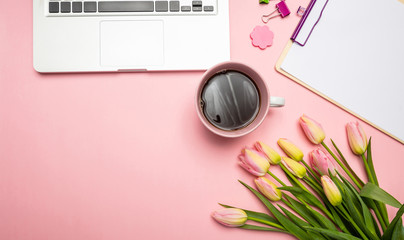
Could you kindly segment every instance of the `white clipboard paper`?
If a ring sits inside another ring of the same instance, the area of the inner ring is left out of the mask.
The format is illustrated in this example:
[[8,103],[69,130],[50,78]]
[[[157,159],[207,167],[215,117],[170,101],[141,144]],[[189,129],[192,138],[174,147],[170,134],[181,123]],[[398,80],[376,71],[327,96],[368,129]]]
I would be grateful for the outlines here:
[[374,0],[314,0],[311,11],[304,13],[306,18],[293,42],[289,42],[277,64],[277,70],[305,86],[356,116],[364,120],[404,144],[404,2],[397,0],[386,0],[381,2]]

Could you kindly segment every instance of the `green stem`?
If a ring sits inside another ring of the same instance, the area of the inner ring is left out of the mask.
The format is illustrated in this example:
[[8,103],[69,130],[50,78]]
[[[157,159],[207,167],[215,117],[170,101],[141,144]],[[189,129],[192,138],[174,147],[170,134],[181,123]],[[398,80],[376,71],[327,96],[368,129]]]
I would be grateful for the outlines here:
[[367,172],[368,178],[371,183],[375,184],[375,181],[373,176],[371,172],[367,161],[363,153],[361,156],[364,163],[366,172]]
[[302,161],[303,163],[313,176],[318,176],[316,174],[310,166],[303,160]]
[[[335,222],[335,220],[332,214],[323,206],[317,206],[322,212],[328,216],[328,218]],[[320,190],[316,185],[314,189],[313,187],[313,189],[317,194],[321,196],[322,195],[321,191],[321,187],[320,186]],[[310,182],[312,184],[316,184],[315,182],[310,179],[306,177],[302,180]]]
[[374,201],[369,199],[369,200],[371,207],[373,210],[380,224],[383,231],[383,233],[386,229],[386,227],[387,227],[383,217],[380,212],[379,208],[376,205]]
[[[379,213],[380,214],[381,212],[381,218],[378,217],[380,223],[383,228],[383,222],[386,226],[387,225],[389,224],[387,216],[387,210],[385,210],[385,206],[383,206],[383,203],[376,201],[375,203],[377,206],[373,209],[375,212],[375,214]],[[370,182],[374,184],[376,184],[375,179],[369,167],[369,165],[366,158],[365,157],[363,153],[361,156],[364,163],[367,174]]]
[[279,183],[283,186],[288,186],[286,184],[277,177],[272,172],[268,171],[268,174],[272,177]]
[[[334,216],[323,206],[321,207],[319,207],[322,212],[327,215],[327,216],[334,224],[334,225],[338,226],[337,225],[335,222]],[[315,211],[312,207],[308,206],[307,207],[309,208],[314,211]]]
[[[370,137],[368,144],[366,154],[366,159],[370,169],[370,171],[374,179],[376,185],[379,186],[379,184],[376,173],[374,167],[372,155],[371,145],[371,141],[372,139]],[[388,213],[387,212],[386,205],[380,202],[376,202],[377,207],[382,216],[386,226],[389,225]]]
[[303,180],[310,182],[313,186],[314,187],[316,188],[312,190],[316,191],[317,193],[321,192],[322,188],[318,183],[314,181],[310,178],[309,177],[305,177]]
[[[296,210],[293,206],[293,205],[289,203],[286,199],[282,198],[281,197],[281,201],[290,208],[296,212]],[[285,192],[284,194],[286,195]]]
[[388,215],[386,205],[380,202],[375,202],[378,204],[376,204],[378,208],[378,209],[381,214],[386,225],[387,227],[390,223],[388,217]]
[[345,217],[352,225],[358,232],[364,240],[369,240],[369,239],[362,231],[355,222],[350,216],[348,212],[345,210],[343,206],[340,205],[336,207],[343,213]]
[[[376,173],[374,168],[372,156],[371,145],[371,139],[370,137],[368,144],[366,152],[366,162],[368,163],[370,171],[374,179],[376,185],[379,186],[379,185]],[[364,157],[364,153],[362,157],[363,159]]]
[[250,220],[261,223],[265,224],[269,226],[270,226],[283,230],[284,230],[286,229],[282,226],[275,223],[270,222],[262,219],[251,217],[247,217],[248,220]]
[[324,142],[321,142],[322,146],[328,151],[335,160],[341,167],[351,179],[360,190],[362,187],[362,186],[356,179],[352,174],[340,160],[335,155],[328,147]]
[[343,164],[344,164],[357,180],[360,184],[362,186],[364,186],[364,182],[360,179],[350,166],[349,164],[342,153],[339,149],[335,143],[332,139],[330,139],[335,149],[338,153],[340,157]]
[[306,191],[310,193],[310,192],[301,182],[297,180],[293,174],[283,165],[283,163],[280,164],[280,165],[282,169],[296,184],[301,188]]

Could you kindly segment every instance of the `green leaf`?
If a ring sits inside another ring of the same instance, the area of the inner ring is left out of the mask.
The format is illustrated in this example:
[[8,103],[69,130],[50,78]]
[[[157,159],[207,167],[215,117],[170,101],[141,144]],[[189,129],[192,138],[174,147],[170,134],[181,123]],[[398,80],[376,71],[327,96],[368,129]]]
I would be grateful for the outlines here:
[[373,178],[374,179],[377,186],[379,186],[379,185],[375,171],[372,157],[371,146],[371,138],[370,138],[368,143],[367,150],[367,159],[371,174],[372,174]]
[[[342,178],[344,182],[344,185],[347,199],[343,202],[347,205],[349,213],[352,218],[366,236],[374,240],[380,239],[376,236],[376,232],[374,228],[372,220],[370,219],[371,222],[365,222],[365,217],[363,213],[363,209],[360,203],[359,202],[363,200],[361,200],[359,195],[355,194],[356,190],[352,187],[354,189],[350,189],[350,184],[346,179]],[[354,202],[358,202],[358,206],[355,206]],[[365,206],[368,211],[367,206],[363,203]],[[371,224],[372,225],[367,225],[367,224]]]
[[363,186],[364,184],[363,182],[357,175],[350,166],[346,160],[342,153],[337,146],[333,140],[331,138],[331,141],[334,147],[337,151],[340,157],[340,158],[345,166],[347,167],[350,172],[359,183]]
[[320,223],[313,217],[311,213],[304,204],[301,203],[286,195],[284,195],[284,196],[292,205],[295,209],[296,212],[301,216],[308,222],[312,225],[314,226],[321,227]]
[[329,210],[334,218],[334,221],[341,230],[346,233],[350,232],[345,225],[342,219],[335,209],[330,203],[326,203],[327,206]]
[[283,207],[279,205],[277,206],[284,212],[286,216],[294,222],[300,227],[306,226],[310,226],[310,224],[301,219],[294,214],[290,212],[290,211]]
[[275,228],[271,228],[259,226],[247,224],[243,224],[245,225],[238,227],[242,229],[252,230],[269,231],[276,232],[289,233],[286,231]]
[[381,237],[381,233],[380,230],[378,226],[378,224],[375,218],[373,218],[373,222],[374,226],[377,226],[375,228],[377,236],[378,236],[380,240]]
[[343,177],[341,177],[346,186],[350,189],[351,193],[355,196],[356,200],[359,201],[360,205],[360,209],[359,207],[358,210],[361,210],[362,216],[364,220],[364,226],[361,222],[361,225],[366,228],[370,230],[370,231],[373,235],[377,235],[376,230],[376,228],[374,224],[374,219],[370,212],[368,207],[364,201],[362,199],[355,188],[354,187],[348,180]]
[[329,219],[318,212],[312,209],[309,209],[312,214],[319,222],[323,227],[332,230],[337,230],[335,226]]
[[[284,212],[286,216],[294,222],[300,227],[302,228],[306,226],[311,226],[310,224],[301,219],[291,212],[285,208],[279,205],[277,206]],[[319,240],[326,240],[329,238],[326,238],[320,234],[318,233],[312,233],[314,239]]]
[[360,196],[372,199],[389,205],[398,208],[400,208],[402,204],[391,195],[379,187],[372,183],[368,182],[362,189],[360,192]]
[[397,213],[395,217],[387,228],[384,232],[384,235],[382,236],[382,240],[391,240],[395,229],[396,229],[396,225],[398,222],[400,226],[402,225],[400,220],[404,212],[404,204],[403,204]]
[[305,239],[310,240],[312,239],[306,232],[291,221],[285,216],[267,199],[261,194],[257,191],[245,183],[239,180],[239,182],[252,192],[269,210],[274,216],[283,226],[286,230],[295,236],[300,239],[305,240]]
[[400,218],[398,222],[397,222],[393,231],[392,238],[392,240],[404,240],[404,229],[402,225],[402,219]]
[[284,187],[280,187],[277,189],[279,189],[291,192],[294,195],[298,198],[300,198],[304,200],[306,202],[313,206],[319,207],[319,208],[323,207],[322,203],[312,194],[298,187],[293,187],[288,186]]
[[[374,180],[376,184],[379,188],[379,184],[375,170],[372,157],[371,144],[371,139],[370,137],[369,142],[367,148],[367,159],[370,170]],[[387,209],[385,205],[385,204],[380,203],[376,203],[379,210],[382,216],[385,223],[388,224],[388,216]]]
[[307,230],[319,232],[323,234],[339,240],[360,240],[362,239],[353,236],[349,234],[348,234],[333,230],[329,230],[320,228],[310,227],[305,227]]
[[321,190],[323,189],[320,189],[314,184],[309,180],[304,178],[305,179],[303,179],[308,186],[316,192],[314,193],[321,194]]

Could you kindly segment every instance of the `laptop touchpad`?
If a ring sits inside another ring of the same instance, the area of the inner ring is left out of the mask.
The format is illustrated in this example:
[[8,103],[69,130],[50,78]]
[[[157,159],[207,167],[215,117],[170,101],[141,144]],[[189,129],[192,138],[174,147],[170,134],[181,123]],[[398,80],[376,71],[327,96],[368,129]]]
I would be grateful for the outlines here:
[[100,62],[102,66],[115,66],[121,68],[144,68],[148,66],[156,66],[164,64],[164,28],[163,21],[154,20],[152,21],[102,21],[100,24]]

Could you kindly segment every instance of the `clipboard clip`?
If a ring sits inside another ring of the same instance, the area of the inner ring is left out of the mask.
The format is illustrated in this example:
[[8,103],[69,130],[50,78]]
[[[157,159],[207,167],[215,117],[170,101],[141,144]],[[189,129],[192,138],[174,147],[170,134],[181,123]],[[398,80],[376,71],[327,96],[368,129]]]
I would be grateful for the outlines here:
[[[276,4],[276,9],[272,12],[266,15],[262,15],[261,19],[266,25],[270,19],[281,16],[283,18],[289,15],[290,13],[290,11],[285,2],[285,0],[281,0],[280,2]],[[276,15],[274,16],[270,16],[276,12],[277,11],[280,13]]]
[[291,40],[296,43],[303,47],[307,42],[318,22],[319,22],[326,7],[328,2],[328,0],[326,0],[316,21],[310,30],[304,42],[305,43],[300,43],[297,39],[297,38],[311,11],[317,0],[311,0],[301,19],[294,32],[292,35]]

